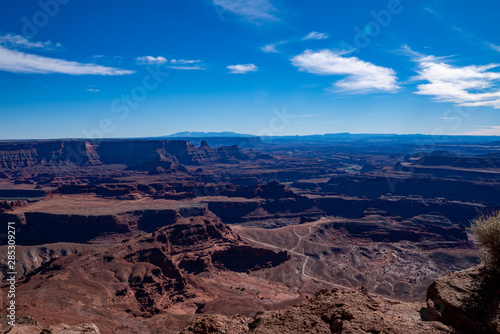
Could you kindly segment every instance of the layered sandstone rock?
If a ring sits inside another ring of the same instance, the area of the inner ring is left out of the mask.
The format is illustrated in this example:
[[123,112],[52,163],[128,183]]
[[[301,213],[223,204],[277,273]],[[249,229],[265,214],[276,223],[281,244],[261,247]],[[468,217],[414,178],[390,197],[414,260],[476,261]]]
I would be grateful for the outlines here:
[[320,290],[312,299],[298,305],[277,311],[265,312],[260,312],[252,319],[237,317],[225,317],[218,315],[210,315],[202,316],[194,320],[181,334],[201,334],[216,333],[239,334],[249,333],[262,334],[315,333],[347,333],[351,334],[360,333],[389,333],[393,334],[436,333],[452,333],[450,328],[438,322],[425,322],[421,320],[420,312],[421,304],[417,303],[404,303],[367,295],[361,291],[350,291],[328,290]]
[[496,334],[500,333],[500,274],[488,272],[483,266],[477,266],[466,270],[457,272],[437,279],[428,289],[427,296],[428,314],[433,319],[456,326],[460,329],[466,329],[474,333],[491,333]]
[[63,140],[29,141],[4,142],[0,143],[0,168],[7,169],[16,169],[35,166],[68,165],[72,164],[82,166],[86,165],[121,164],[141,170],[145,168],[153,169],[157,167],[170,169],[170,164],[175,163],[189,165],[199,165],[216,162],[225,163],[237,163],[242,160],[271,159],[270,156],[249,150],[245,150],[235,145],[231,146],[223,146],[213,150],[207,145],[197,148],[184,140],[74,140],[65,139]]
[[[212,275],[221,275],[240,283],[245,273],[279,265],[289,259],[288,254],[248,246],[213,214],[204,211],[199,215],[179,215],[173,224],[159,228],[153,233],[128,240],[110,247],[98,247],[82,249],[77,253],[52,260],[19,280],[20,284],[17,288],[17,304],[22,305],[19,316],[28,315],[41,322],[66,323],[70,318],[72,322],[88,322],[90,318],[104,332],[109,333],[121,326],[130,332],[139,317],[146,324],[149,318],[166,313],[181,314],[191,314],[211,301],[224,300],[230,295],[240,307],[242,303],[235,299],[242,291],[223,286],[221,282],[209,280]],[[156,326],[153,319],[150,326]]]

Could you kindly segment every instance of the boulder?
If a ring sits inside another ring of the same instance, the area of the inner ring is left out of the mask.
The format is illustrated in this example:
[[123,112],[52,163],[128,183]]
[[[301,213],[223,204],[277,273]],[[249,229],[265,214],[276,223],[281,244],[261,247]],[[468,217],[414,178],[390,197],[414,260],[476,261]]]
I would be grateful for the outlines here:
[[456,326],[459,328],[464,328],[474,333],[489,333],[500,334],[500,275],[489,272],[482,266],[476,266],[465,270],[461,271],[436,279],[429,287],[427,293],[427,311],[430,318],[448,324]]

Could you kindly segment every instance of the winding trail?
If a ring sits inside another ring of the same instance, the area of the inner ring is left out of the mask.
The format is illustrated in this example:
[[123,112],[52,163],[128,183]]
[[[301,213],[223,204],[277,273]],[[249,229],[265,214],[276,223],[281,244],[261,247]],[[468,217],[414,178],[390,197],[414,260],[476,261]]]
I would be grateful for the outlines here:
[[312,232],[312,230],[310,226],[308,226],[309,231],[308,234],[303,236],[303,235],[298,234],[296,230],[296,226],[294,224],[293,229],[293,231],[295,235],[299,238],[297,243],[296,246],[291,249],[291,250],[295,250],[300,244],[301,243],[303,238],[308,237]]
[[[243,238],[253,243],[259,244],[266,247],[279,250],[281,251],[284,250],[299,257],[303,257],[304,259],[301,270],[301,275],[311,280],[331,285],[332,286],[344,290],[352,290],[352,288],[337,284],[318,278],[308,275],[306,271],[307,264],[311,256],[295,251],[299,246],[304,238],[309,237],[312,232],[312,227],[325,223],[330,220],[324,217],[307,225],[309,230],[307,235],[301,235],[296,232],[295,225],[293,227],[293,232],[299,239],[297,243],[293,248],[289,249],[271,244],[255,240],[255,239],[246,236],[240,235]],[[239,227],[233,230],[236,232],[244,228]]]
[[[311,256],[295,251],[295,249],[299,246],[303,239],[309,237],[312,232],[312,227],[332,221],[326,217],[324,217],[314,222],[306,223],[309,230],[308,234],[302,236],[297,233],[295,229],[296,225],[293,226],[293,231],[295,235],[299,238],[298,243],[291,249],[289,249],[271,244],[255,240],[255,239],[239,234],[241,238],[243,238],[253,243],[261,245],[265,247],[282,251],[284,250],[299,257],[304,258],[300,273],[304,277],[311,280],[322,283],[327,284],[333,287],[346,291],[352,291],[357,289],[355,288],[341,285],[334,283],[315,277],[311,276],[306,273],[307,264]],[[401,303],[402,301],[385,296],[375,292],[370,292],[366,291],[365,293],[369,298],[371,294],[372,295],[379,296],[389,301],[397,303]],[[238,231],[245,228],[238,226],[231,226],[234,232],[238,233]],[[354,246],[354,250],[360,246]],[[321,258],[320,261],[324,262]]]

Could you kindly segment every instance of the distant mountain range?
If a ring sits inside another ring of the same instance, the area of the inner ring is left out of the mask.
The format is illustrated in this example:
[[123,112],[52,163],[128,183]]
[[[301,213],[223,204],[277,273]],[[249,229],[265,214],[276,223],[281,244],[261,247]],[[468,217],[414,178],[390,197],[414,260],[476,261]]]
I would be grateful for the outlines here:
[[233,137],[256,137],[256,136],[248,134],[241,134],[233,132],[193,132],[183,131],[185,132],[180,132],[172,134],[165,136],[161,137],[168,138],[208,138]]
[[435,144],[478,144],[490,146],[494,146],[500,143],[499,136],[480,136],[446,135],[437,136],[421,134],[367,134],[333,133],[310,135],[258,136],[233,132],[196,132],[184,131],[161,137],[145,138],[146,139],[186,140],[195,146],[200,146],[203,141],[207,142],[210,147],[216,147],[237,145],[242,148],[257,148],[272,145],[329,145],[333,144],[354,145],[357,143],[370,143],[378,147],[384,146],[405,145],[415,146],[424,148],[430,145],[432,150],[436,150]]
[[[269,142],[327,142],[343,140],[354,141],[378,140],[404,142],[419,140],[431,140],[435,142],[487,142],[498,141],[499,136],[478,136],[456,135],[443,135],[437,136],[421,134],[374,134],[328,133],[327,134],[305,135],[261,136],[264,141]],[[224,132],[193,132],[185,131],[159,137],[155,137],[155,139],[170,138],[234,138],[258,138],[258,136],[247,134],[242,134],[228,131]]]

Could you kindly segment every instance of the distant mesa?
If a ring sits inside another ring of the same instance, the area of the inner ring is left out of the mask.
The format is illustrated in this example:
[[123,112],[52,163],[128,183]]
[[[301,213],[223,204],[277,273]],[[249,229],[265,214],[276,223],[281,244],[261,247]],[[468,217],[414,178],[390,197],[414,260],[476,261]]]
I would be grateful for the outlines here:
[[373,171],[376,170],[376,167],[370,163],[368,163],[364,164],[364,165],[360,171],[362,173],[368,173]]
[[211,136],[203,137],[180,136],[178,137],[165,137],[166,139],[173,140],[183,140],[187,141],[193,145],[198,147],[201,146],[202,142],[206,142],[207,145],[213,148],[216,148],[224,146],[228,146],[237,145],[242,148],[261,148],[270,146],[271,145],[263,141],[261,137],[251,136],[247,137],[243,136],[229,137],[230,136],[214,137],[209,137]]
[[465,168],[486,169],[491,168],[493,169],[500,168],[500,156],[497,154],[491,154],[483,156],[460,156],[444,151],[435,151],[424,155],[412,164],[414,165],[427,166],[446,166],[460,168]]
[[201,142],[206,142],[206,144],[213,148],[217,148],[223,146],[228,146],[237,145],[242,148],[259,148],[268,146],[270,145],[263,141],[261,137],[247,134],[243,134],[232,132],[180,132],[165,136],[150,139],[166,139],[173,140],[173,139],[189,141],[193,146],[202,146]]
[[206,140],[202,140],[200,144],[199,149],[210,149],[210,147],[207,142]]

